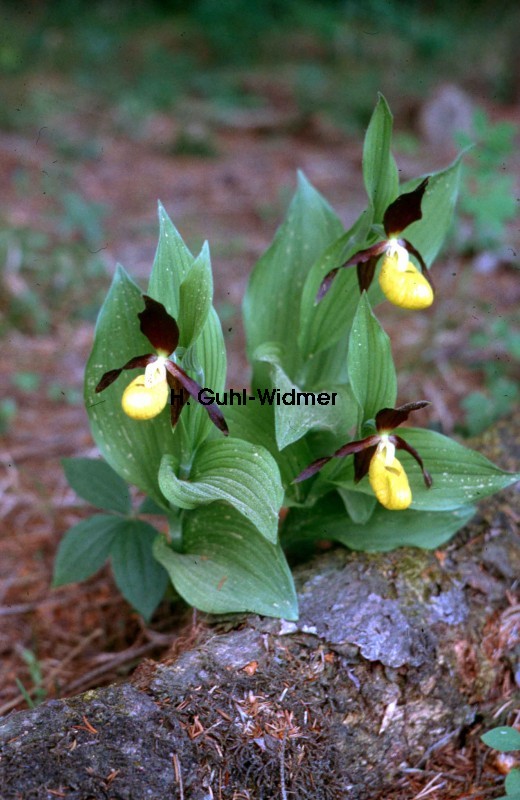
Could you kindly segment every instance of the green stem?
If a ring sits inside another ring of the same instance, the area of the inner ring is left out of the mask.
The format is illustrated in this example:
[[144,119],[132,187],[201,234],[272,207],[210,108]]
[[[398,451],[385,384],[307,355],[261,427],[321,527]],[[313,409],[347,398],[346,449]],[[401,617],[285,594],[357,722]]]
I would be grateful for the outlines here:
[[169,536],[171,548],[177,552],[182,552],[182,513],[180,510],[176,515],[172,514],[168,516]]

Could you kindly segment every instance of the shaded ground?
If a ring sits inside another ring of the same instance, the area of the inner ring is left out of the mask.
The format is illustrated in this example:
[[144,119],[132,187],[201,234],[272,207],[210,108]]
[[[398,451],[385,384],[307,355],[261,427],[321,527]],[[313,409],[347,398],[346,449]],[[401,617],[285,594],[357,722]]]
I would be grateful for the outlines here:
[[[84,144],[90,135],[97,144],[95,157],[68,162],[58,148],[57,128],[30,132],[27,136],[0,133],[0,184],[10,224],[44,226],[60,221],[55,198],[46,194],[44,172],[59,183],[65,176],[87,200],[108,205],[107,238],[98,244],[110,272],[118,260],[144,285],[156,244],[156,202],[159,197],[189,245],[196,250],[206,237],[210,242],[215,276],[216,300],[231,353],[228,385],[243,386],[248,380],[238,308],[251,267],[270,240],[295,183],[295,172],[299,167],[332,204],[347,225],[364,205],[360,166],[360,145],[316,118],[291,133],[280,119],[261,124],[246,116],[211,130],[217,156],[210,158],[170,154],[174,123],[158,116],[150,120],[146,136],[139,141],[113,133],[105,120],[65,120],[69,136]],[[145,655],[157,657],[177,638],[196,635],[190,610],[164,603],[147,628],[116,592],[107,570],[82,585],[49,590],[54,554],[64,530],[89,513],[67,487],[58,462],[62,456],[95,455],[82,404],[70,402],[81,388],[83,368],[92,339],[92,324],[71,319],[71,309],[65,304],[54,313],[51,329],[44,335],[32,336],[25,325],[8,329],[0,355],[3,394],[17,401],[18,410],[3,437],[0,492],[0,621],[0,715],[26,704],[17,679],[37,699],[69,695],[127,674]],[[439,299],[431,311],[413,317],[384,306],[379,317],[391,335],[400,372],[400,397],[403,402],[423,396],[434,402],[429,420],[449,432],[461,419],[460,400],[483,381],[474,363],[483,356],[469,343],[471,334],[492,318],[510,318],[520,302],[519,274],[507,264],[496,264],[491,273],[475,273],[471,262],[454,256],[439,259],[434,271]],[[430,758],[431,786],[410,775],[410,785],[398,787],[402,797],[461,797],[446,786],[437,794],[438,774],[476,769],[474,786],[479,787],[482,752],[474,739],[463,750],[450,743],[442,754]],[[401,157],[404,178],[448,163],[452,151],[422,152],[420,161]],[[16,375],[28,372],[40,375],[37,391],[20,388]],[[17,180],[22,172],[29,188],[21,192]],[[500,360],[491,343],[487,358]],[[28,665],[24,647],[35,658],[32,667]],[[477,789],[465,798],[484,797]],[[36,270],[33,289],[38,292]]]

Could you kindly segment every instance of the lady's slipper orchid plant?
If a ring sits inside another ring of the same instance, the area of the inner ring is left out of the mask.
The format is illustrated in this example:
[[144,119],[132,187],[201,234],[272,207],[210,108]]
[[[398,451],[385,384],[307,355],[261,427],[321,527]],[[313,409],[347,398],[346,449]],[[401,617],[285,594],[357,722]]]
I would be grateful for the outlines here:
[[[85,398],[94,438],[105,459],[65,459],[66,474],[75,492],[104,511],[73,526],[65,535],[56,560],[54,586],[90,577],[110,557],[116,582],[125,597],[148,621],[170,582],[183,600],[211,615],[243,612],[294,620],[298,618],[297,596],[284,549],[294,552],[325,536],[355,550],[378,551],[406,546],[439,548],[474,514],[474,503],[520,480],[520,473],[505,472],[481,455],[435,431],[407,429],[400,438],[398,426],[428,403],[421,401],[393,408],[396,377],[390,340],[377,318],[366,293],[376,274],[388,299],[407,308],[426,308],[434,298],[423,257],[403,235],[409,235],[425,256],[436,252],[447,232],[457,193],[461,159],[398,196],[398,171],[391,150],[392,116],[385,99],[380,95],[369,125],[361,159],[369,206],[347,232],[325,198],[300,174],[294,199],[274,239],[253,270],[244,303],[244,328],[253,369],[250,387],[227,414],[232,423],[230,439],[215,435],[203,412],[190,407],[172,432],[166,409],[171,394],[171,423],[176,425],[185,402],[199,401],[221,432],[228,433],[218,402],[209,403],[202,387],[186,373],[193,349],[182,356],[178,326],[166,309],[175,309],[188,345],[193,341],[206,377],[193,376],[223,393],[226,367],[224,335],[213,302],[213,279],[208,245],[195,258],[163,208],[159,205],[159,239],[147,295],[119,267],[99,317],[85,378]],[[356,265],[361,296],[314,309],[313,301],[324,263],[339,266],[325,277],[318,296],[324,296],[339,269]],[[414,446],[421,450],[436,481],[433,492],[417,491],[417,467],[409,482],[407,454],[399,463],[397,450],[407,451],[420,467],[427,488],[433,482]],[[290,484],[313,476],[332,459],[353,455],[353,462],[332,462],[348,468],[325,472],[306,492]],[[365,230],[366,219],[378,222],[350,260],[344,244]],[[344,434],[357,418],[366,423],[356,440],[339,447]],[[166,517],[168,537],[143,517],[161,509]],[[141,352],[117,369],[108,369],[116,347],[125,354]],[[135,372],[106,392],[106,406],[92,400],[94,391],[104,392],[127,369]],[[148,497],[135,510],[126,484],[133,484]],[[121,425],[125,414],[151,423]],[[131,327],[137,322],[127,309],[135,309],[144,339]],[[418,240],[411,225],[425,214]],[[314,455],[334,451],[304,468]],[[344,251],[345,263],[328,259]],[[299,401],[285,403],[298,389]]]
[[412,501],[412,495],[407,476],[400,462],[395,455],[396,449],[403,449],[412,455],[422,469],[425,485],[429,488],[432,484],[432,479],[417,451],[398,435],[392,431],[408,418],[409,413],[429,405],[429,401],[418,401],[395,408],[384,408],[377,413],[375,419],[376,433],[359,440],[347,443],[330,456],[317,459],[298,475],[294,482],[300,482],[312,476],[333,458],[354,454],[355,483],[357,483],[368,473],[370,484],[379,502],[389,510],[402,510],[408,508]]
[[[187,375],[185,371],[173,360],[179,339],[179,330],[176,320],[170,316],[163,305],[147,295],[143,295],[145,309],[137,315],[140,321],[141,332],[146,336],[156,352],[133,357],[120,368],[110,370],[104,374],[95,389],[97,393],[103,391],[117,379],[123,370],[145,367],[145,372],[133,379],[124,391],[121,402],[123,409],[128,416],[137,420],[146,420],[154,418],[165,408],[170,391],[172,392],[171,413],[171,425],[175,426],[184,405],[190,396],[200,403],[201,386]],[[227,435],[228,429],[223,416],[216,404],[206,405],[201,403],[216,426]]]
[[[434,297],[431,281],[427,276],[427,268],[421,255],[407,239],[398,238],[400,233],[412,223],[422,218],[421,202],[429,180],[427,176],[413,192],[403,193],[387,207],[383,219],[383,225],[386,236],[384,240],[356,253],[341,266],[329,272],[322,281],[317,297],[317,302],[327,293],[339,269],[357,266],[358,280],[361,292],[368,289],[373,279],[378,258],[384,255],[379,278],[381,289],[389,301],[398,306],[413,310],[420,310],[428,307],[432,304]],[[410,260],[409,255],[414,255],[421,267],[422,274]]]

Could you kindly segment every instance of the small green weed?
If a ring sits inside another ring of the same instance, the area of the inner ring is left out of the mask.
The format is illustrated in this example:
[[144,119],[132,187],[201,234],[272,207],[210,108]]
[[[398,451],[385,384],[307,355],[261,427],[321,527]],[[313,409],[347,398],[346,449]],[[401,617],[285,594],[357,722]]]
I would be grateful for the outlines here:
[[475,147],[468,152],[462,174],[462,183],[459,216],[467,225],[457,225],[458,237],[457,246],[459,250],[475,253],[484,250],[499,250],[507,239],[507,224],[514,219],[517,209],[517,202],[514,191],[514,177],[507,173],[507,163],[514,150],[514,141],[517,130],[515,125],[507,122],[493,123],[483,109],[478,109],[475,113],[473,122],[474,134],[459,133],[456,137],[456,144],[461,147],[469,147],[474,141]]
[[14,398],[9,397],[1,399],[0,403],[0,435],[5,433],[16,416],[17,412],[17,405]]
[[474,391],[460,401],[465,414],[465,431],[470,437],[481,433],[494,422],[507,414],[520,399],[520,392],[517,383],[505,377],[500,377],[495,382],[488,385],[486,391]]
[[54,381],[48,386],[46,394],[49,400],[61,403],[65,402],[69,405],[79,405],[82,401],[82,394],[80,390],[76,388],[65,386],[58,382]]
[[[64,174],[53,179],[44,178],[38,188],[52,198],[46,213],[41,215],[41,225],[46,230],[35,231],[25,226],[11,227],[4,223],[4,229],[0,231],[0,259],[5,265],[0,281],[2,298],[0,302],[0,332],[13,327],[32,334],[48,332],[54,319],[63,313],[68,318],[93,319],[107,283],[107,270],[102,254],[104,247],[104,219],[107,209],[101,204],[93,203],[68,188],[68,176]],[[18,177],[18,191],[26,198],[32,189],[27,174],[21,173]]]
[[[481,740],[488,746],[501,752],[511,752],[520,751],[520,731],[510,726],[500,726],[490,730],[481,736]],[[505,794],[497,800],[520,800],[520,768],[513,768],[507,775],[505,781]]]
[[0,332],[4,332],[10,328],[17,328],[27,333],[40,334],[50,330],[54,316],[62,314],[68,318],[92,319],[107,282],[105,263],[99,254],[90,252],[83,241],[57,241],[48,234],[39,235],[27,228],[11,228],[0,234],[0,256],[4,255],[8,268],[0,278],[0,285],[3,297],[0,303]]
[[31,393],[37,391],[40,386],[41,380],[41,375],[35,372],[15,372],[11,379],[14,386],[21,391],[25,393]]
[[511,320],[502,318],[493,320],[486,328],[473,334],[470,338],[470,346],[478,349],[472,366],[482,371],[484,378],[484,391],[476,391],[471,393],[460,402],[465,412],[465,421],[464,432],[471,436],[479,434],[495,421],[509,412],[520,400],[520,389],[518,381],[518,372],[520,361],[520,330],[514,326]]
[[31,650],[26,648],[21,648],[21,654],[22,658],[28,668],[32,686],[29,690],[26,688],[19,678],[14,679],[29,708],[34,708],[43,702],[46,698],[47,692],[45,688],[41,665],[35,653]]

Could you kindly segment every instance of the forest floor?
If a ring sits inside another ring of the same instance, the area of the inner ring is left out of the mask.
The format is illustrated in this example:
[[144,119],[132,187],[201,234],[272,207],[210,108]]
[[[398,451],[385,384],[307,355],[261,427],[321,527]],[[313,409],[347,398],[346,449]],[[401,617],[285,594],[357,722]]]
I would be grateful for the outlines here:
[[[243,113],[211,125],[212,156],[171,153],[176,123],[160,114],[150,118],[138,140],[111,128],[106,119],[84,113],[62,120],[59,132],[49,124],[27,134],[0,131],[0,185],[5,217],[12,231],[35,229],[49,236],[67,239],[75,253],[84,247],[94,251],[104,267],[90,279],[78,270],[64,290],[50,275],[49,257],[40,269],[36,249],[30,273],[8,269],[4,278],[5,315],[30,292],[51,311],[42,331],[34,323],[30,304],[5,328],[0,355],[3,399],[14,403],[11,417],[4,422],[0,483],[0,715],[26,707],[28,694],[33,702],[69,695],[126,677],[144,657],[160,658],[176,639],[189,641],[198,622],[188,607],[163,603],[148,626],[119,595],[107,568],[83,584],[51,589],[53,561],[63,532],[92,512],[68,487],[60,465],[61,457],[97,455],[81,398],[83,370],[93,338],[93,319],[83,319],[77,308],[99,303],[117,261],[144,287],[152,263],[157,236],[156,203],[160,199],[191,249],[196,252],[206,237],[210,243],[215,281],[215,298],[229,350],[228,386],[245,387],[249,379],[239,309],[251,268],[271,240],[293,190],[298,168],[329,201],[348,227],[364,206],[361,170],[361,137],[353,139],[317,117],[295,127],[283,117],[264,120]],[[485,384],[485,363],[500,364],[512,358],[506,343],[493,335],[497,319],[512,325],[520,303],[520,284],[513,254],[490,256],[487,263],[453,249],[443,252],[432,269],[438,294],[433,308],[413,316],[385,304],[378,315],[391,337],[398,370],[400,402],[423,398],[433,401],[427,422],[448,433],[464,430],[465,418],[461,402]],[[395,798],[485,798],[499,795],[499,770],[475,734],[464,743],[451,743],[431,757],[427,767],[396,788]],[[94,207],[105,205],[102,238],[94,243],[82,240],[74,226],[62,235],[63,211],[71,201],[64,194],[71,189]],[[449,145],[433,150],[424,144],[415,155],[397,154],[404,179],[448,165],[456,153]],[[9,257],[14,264],[27,241],[17,235],[9,240]],[[72,158],[63,152],[64,125],[80,156]],[[83,155],[89,139],[97,144],[89,156]],[[497,119],[513,110],[491,109]],[[49,186],[62,187],[61,201]],[[520,163],[514,163],[519,188]]]

